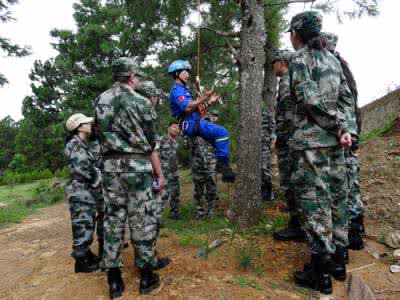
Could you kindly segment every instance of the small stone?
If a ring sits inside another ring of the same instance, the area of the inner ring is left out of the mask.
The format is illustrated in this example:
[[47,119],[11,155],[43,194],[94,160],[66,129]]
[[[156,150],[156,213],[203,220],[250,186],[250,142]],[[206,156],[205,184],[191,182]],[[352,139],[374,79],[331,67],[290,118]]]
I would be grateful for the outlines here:
[[394,258],[398,260],[400,260],[400,249],[398,249],[394,251],[393,254]]
[[219,233],[223,235],[232,235],[233,231],[232,230],[228,228],[224,228],[224,229],[219,230]]
[[385,244],[392,248],[396,249],[400,248],[400,231],[393,231],[395,232],[390,232],[385,238]]
[[393,273],[399,273],[400,271],[400,265],[391,265],[390,267],[390,271]]
[[374,252],[370,255],[373,257],[378,260],[380,259],[380,254],[376,252]]

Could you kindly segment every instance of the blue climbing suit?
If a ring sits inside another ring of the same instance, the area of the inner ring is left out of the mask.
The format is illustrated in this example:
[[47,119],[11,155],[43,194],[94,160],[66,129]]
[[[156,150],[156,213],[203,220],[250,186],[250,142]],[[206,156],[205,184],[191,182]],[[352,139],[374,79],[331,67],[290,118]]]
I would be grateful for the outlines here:
[[[179,117],[179,125],[185,135],[192,136],[200,135],[200,136],[212,144],[215,149],[215,153],[217,157],[221,157],[228,158],[229,150],[229,143],[228,132],[224,127],[202,119],[198,111],[190,113],[185,112],[186,107],[190,101],[195,101],[192,94],[185,85],[175,82],[170,92],[169,96],[170,106],[174,117]],[[196,132],[196,122],[198,122],[198,132]]]

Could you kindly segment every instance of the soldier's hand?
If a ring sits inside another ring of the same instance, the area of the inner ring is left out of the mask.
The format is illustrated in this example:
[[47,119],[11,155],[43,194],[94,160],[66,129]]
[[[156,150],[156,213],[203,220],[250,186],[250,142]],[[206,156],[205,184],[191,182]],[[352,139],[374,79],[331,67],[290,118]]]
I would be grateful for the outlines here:
[[345,133],[340,136],[340,143],[342,147],[351,147],[352,143],[352,139],[350,133]]
[[161,175],[157,177],[159,186],[159,191],[163,190],[165,186],[166,182],[164,177],[165,176]]

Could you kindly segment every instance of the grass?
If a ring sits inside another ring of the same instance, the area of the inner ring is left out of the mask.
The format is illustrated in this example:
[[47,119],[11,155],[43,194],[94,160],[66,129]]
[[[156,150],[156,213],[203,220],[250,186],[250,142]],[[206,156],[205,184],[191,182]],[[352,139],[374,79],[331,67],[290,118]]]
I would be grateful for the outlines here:
[[365,135],[361,135],[360,140],[361,143],[363,143],[367,141],[372,138],[381,136],[385,134],[391,129],[395,116],[393,113],[389,113],[384,125],[382,128],[380,128],[372,130],[366,134]]
[[254,288],[259,291],[262,291],[263,289],[261,285],[254,279],[243,277],[238,277],[228,281],[228,283],[238,285],[241,287],[250,287]]
[[39,182],[17,185],[16,185],[11,188],[7,186],[0,186],[0,202],[2,205],[0,208],[0,226],[4,226],[9,223],[19,223],[27,216],[35,212],[39,208],[45,207],[63,198],[63,191],[60,189],[51,189],[52,180],[40,180]]

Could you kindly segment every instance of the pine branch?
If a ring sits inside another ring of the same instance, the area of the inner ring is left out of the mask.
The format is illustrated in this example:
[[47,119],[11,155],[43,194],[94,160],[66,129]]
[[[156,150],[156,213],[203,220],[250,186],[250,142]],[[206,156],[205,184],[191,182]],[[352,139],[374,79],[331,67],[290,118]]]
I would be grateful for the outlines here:
[[228,38],[239,38],[240,36],[240,32],[228,32],[216,30],[208,27],[201,27],[200,30],[207,30],[211,31],[220,36]]

